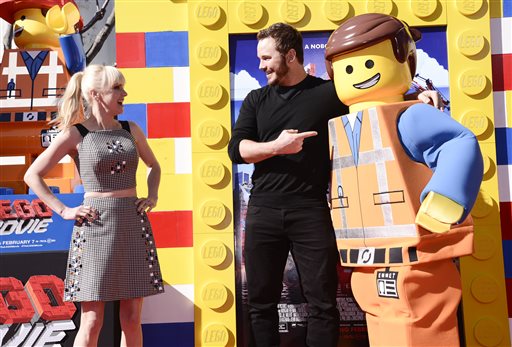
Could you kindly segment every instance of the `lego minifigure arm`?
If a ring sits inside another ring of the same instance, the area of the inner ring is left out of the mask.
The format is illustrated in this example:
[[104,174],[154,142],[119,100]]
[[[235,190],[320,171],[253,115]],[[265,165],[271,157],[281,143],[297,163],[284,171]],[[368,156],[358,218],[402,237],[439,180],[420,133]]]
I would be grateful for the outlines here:
[[46,23],[54,32],[61,34],[59,38],[60,43],[68,70],[72,74],[84,70],[86,63],[86,58],[80,34],[76,31],[75,26],[80,20],[80,13],[76,6],[72,3],[65,3],[61,9],[58,4],[49,9],[45,17]]
[[[420,198],[424,204],[420,209],[420,219],[425,220],[433,219],[445,224],[445,227],[437,227],[434,222],[430,223],[432,231],[446,229],[446,225],[464,220],[469,213],[476,199],[479,189],[483,174],[483,160],[477,140],[472,132],[445,114],[428,105],[422,104],[415,104],[406,110],[400,117],[398,121],[398,128],[400,139],[406,151],[413,160],[426,164],[433,172],[433,176],[424,189]],[[460,208],[456,206],[461,206],[463,212],[459,214]],[[425,199],[431,191],[431,196]],[[423,222],[428,226],[428,222]]]

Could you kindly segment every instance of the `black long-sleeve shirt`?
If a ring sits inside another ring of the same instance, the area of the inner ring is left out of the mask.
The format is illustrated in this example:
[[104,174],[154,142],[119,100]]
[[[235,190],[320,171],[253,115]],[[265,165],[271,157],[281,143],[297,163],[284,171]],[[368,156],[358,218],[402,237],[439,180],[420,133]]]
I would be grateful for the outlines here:
[[250,92],[243,102],[228,148],[229,156],[234,163],[246,163],[239,153],[239,142],[245,139],[260,142],[267,142],[276,139],[284,129],[296,129],[300,132],[317,131],[319,135],[304,139],[303,150],[296,154],[275,156],[256,163],[252,177],[251,204],[258,206],[297,208],[295,207],[305,207],[325,206],[330,167],[329,160],[327,122],[331,118],[348,113],[348,108],[339,101],[332,82],[308,75],[303,81],[293,87],[267,86]]

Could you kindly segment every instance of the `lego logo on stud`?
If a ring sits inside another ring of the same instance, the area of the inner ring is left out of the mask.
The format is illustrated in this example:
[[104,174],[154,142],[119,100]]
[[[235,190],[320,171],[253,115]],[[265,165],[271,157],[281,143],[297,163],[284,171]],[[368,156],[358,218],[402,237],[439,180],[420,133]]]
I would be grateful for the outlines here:
[[483,318],[474,325],[473,329],[474,335],[477,341],[483,346],[498,346],[502,341],[504,337],[504,330],[499,322],[491,318]]
[[437,0],[423,0],[421,1],[411,1],[411,8],[413,12],[417,17],[421,18],[425,18],[430,16],[436,11],[438,4]]
[[461,118],[461,123],[472,131],[477,137],[482,135],[487,129],[489,125],[489,120],[487,116],[481,112],[475,110],[471,110],[463,114]]
[[287,23],[293,24],[297,23],[303,19],[306,13],[306,9],[304,3],[300,1],[283,1],[281,7],[281,14],[284,19]]
[[205,328],[202,332],[202,345],[210,347],[225,347],[229,340],[229,332],[225,325],[221,324],[212,324]]
[[218,309],[222,307],[227,301],[228,297],[228,291],[226,287],[221,283],[214,282],[208,284],[203,287],[201,296],[203,301],[209,308],[214,309]]
[[217,24],[220,19],[221,15],[221,8],[214,4],[203,2],[196,7],[195,16],[198,22],[204,26],[212,26],[215,24]]
[[226,247],[221,241],[217,240],[210,240],[202,246],[201,251],[201,258],[206,265],[213,267],[218,266],[224,262],[227,256],[227,252]]
[[366,5],[367,11],[369,12],[385,14],[391,14],[393,7],[393,2],[390,0],[367,0]]
[[469,57],[475,55],[479,53],[483,50],[485,43],[485,39],[483,35],[476,31],[472,30],[467,30],[460,34],[457,40],[457,49],[464,55]]
[[226,216],[226,208],[223,203],[217,200],[210,200],[203,204],[201,211],[201,217],[204,222],[208,225],[214,227],[212,226],[217,226],[223,222]]
[[492,230],[481,230],[481,233],[474,234],[474,251],[472,255],[475,259],[482,260],[487,260],[496,254],[497,248],[497,243],[492,237],[487,234],[482,234],[487,231],[491,234]]
[[329,20],[333,22],[337,22],[341,21],[347,17],[349,13],[350,9],[348,2],[344,1],[326,1],[324,7],[324,11],[325,15]]
[[241,22],[247,25],[253,25],[259,22],[263,16],[263,9],[261,5],[257,2],[251,1],[244,1],[239,4],[238,10],[238,15]]
[[215,160],[208,160],[201,165],[200,170],[200,176],[203,182],[208,185],[211,186],[218,184],[223,180],[225,173],[225,169],[224,165],[220,162]]
[[216,43],[212,41],[206,41],[199,44],[196,50],[196,57],[201,65],[208,67],[213,66],[219,62],[222,56],[222,50],[220,46]]
[[209,106],[213,106],[219,102],[222,98],[224,93],[222,86],[218,83],[212,80],[208,80],[200,83],[197,89],[197,95],[200,101],[205,105]]
[[208,146],[215,146],[221,142],[224,135],[224,131],[222,125],[216,121],[211,120],[207,120],[200,124],[198,131],[199,138],[200,138],[202,143]]
[[484,73],[477,70],[469,70],[462,73],[459,77],[459,86],[466,95],[473,96],[477,95],[484,91],[487,85],[487,78]]
[[468,16],[476,13],[481,9],[483,4],[483,0],[457,0],[456,3],[457,8],[461,14]]
[[477,300],[482,303],[490,303],[496,300],[498,296],[498,286],[495,280],[491,277],[486,275],[476,277],[471,284],[471,292],[473,296]]

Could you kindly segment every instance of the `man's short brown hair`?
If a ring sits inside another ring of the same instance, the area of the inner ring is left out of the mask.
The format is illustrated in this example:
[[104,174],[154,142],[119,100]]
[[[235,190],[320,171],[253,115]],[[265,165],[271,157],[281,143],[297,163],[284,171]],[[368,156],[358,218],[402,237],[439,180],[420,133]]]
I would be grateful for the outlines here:
[[267,28],[262,30],[258,32],[257,37],[257,41],[270,37],[274,39],[276,43],[276,50],[283,56],[287,54],[290,49],[294,49],[299,63],[303,64],[304,59],[303,44],[303,39],[301,34],[298,30],[291,26],[287,24],[283,23],[275,23]]

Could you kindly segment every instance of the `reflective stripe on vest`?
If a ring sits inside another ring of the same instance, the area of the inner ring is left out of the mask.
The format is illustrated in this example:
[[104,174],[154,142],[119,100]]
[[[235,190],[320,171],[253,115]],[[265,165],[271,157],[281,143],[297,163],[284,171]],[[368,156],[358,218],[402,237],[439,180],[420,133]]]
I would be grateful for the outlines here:
[[[395,225],[390,203],[394,200],[392,197],[394,192],[389,192],[388,180],[385,162],[395,160],[392,149],[383,145],[378,115],[375,108],[371,108],[362,112],[362,122],[369,122],[370,129],[373,147],[372,151],[359,151],[359,143],[356,143],[352,149],[358,152],[348,155],[339,155],[337,140],[338,136],[344,136],[351,137],[354,130],[351,128],[346,116],[342,117],[345,133],[337,135],[335,126],[329,127],[331,142],[333,146],[332,165],[332,169],[335,176],[338,189],[338,202],[333,201],[333,209],[341,209],[335,212],[340,213],[343,225],[341,229],[337,229],[336,231],[339,238],[353,238],[414,237],[418,235],[414,224],[402,225]],[[341,169],[350,167],[375,164],[377,184],[380,193],[374,193],[374,200],[375,204],[380,206],[384,221],[384,226],[364,228],[349,228],[343,208],[349,207],[346,198],[343,194],[342,187],[343,187]],[[395,193],[402,194],[400,191]]]

